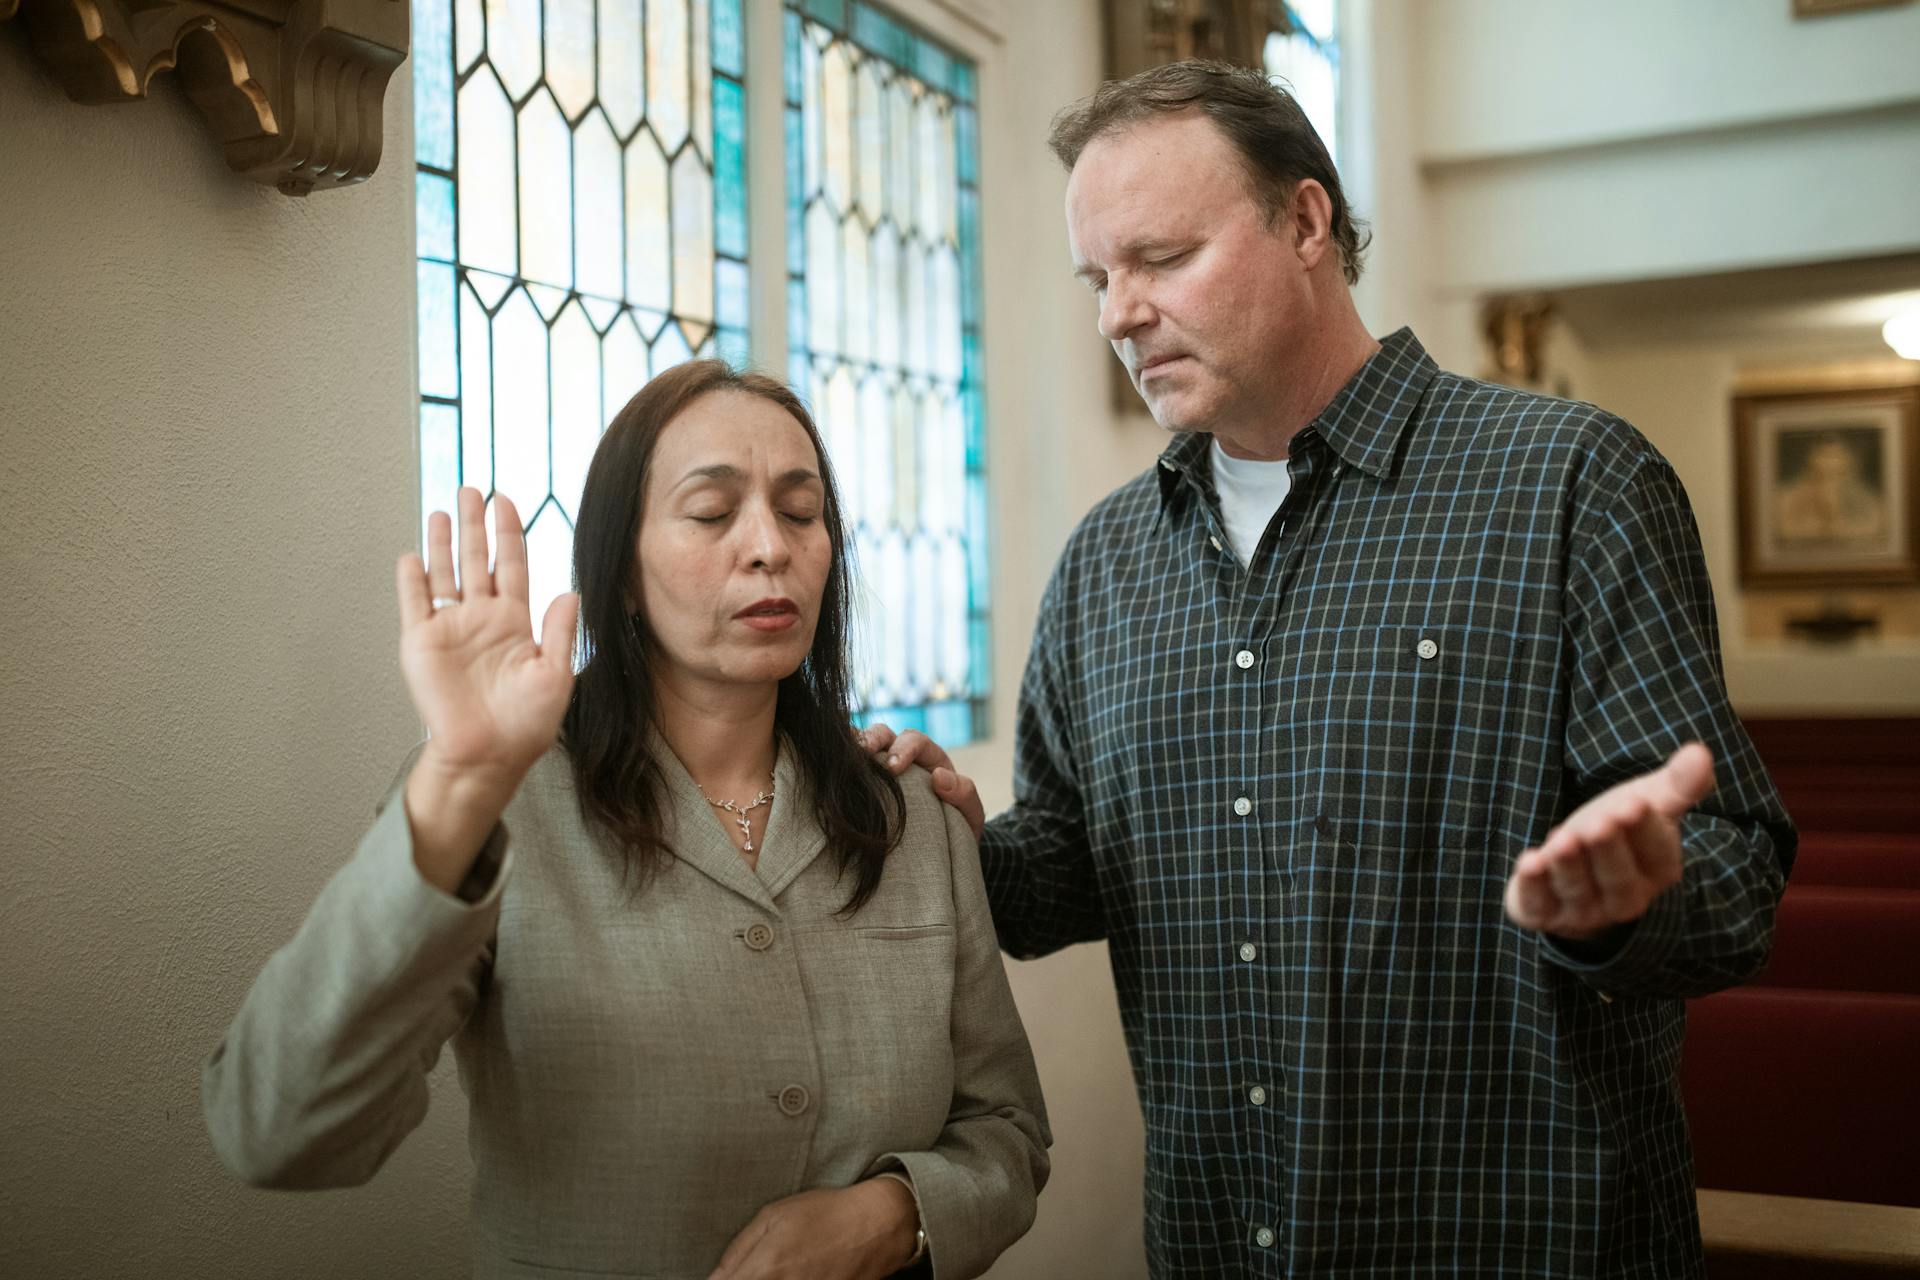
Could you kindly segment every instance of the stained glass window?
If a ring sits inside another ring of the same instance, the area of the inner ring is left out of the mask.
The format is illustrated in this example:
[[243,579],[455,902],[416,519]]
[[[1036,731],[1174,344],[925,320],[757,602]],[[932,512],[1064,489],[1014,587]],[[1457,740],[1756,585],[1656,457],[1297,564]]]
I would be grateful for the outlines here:
[[746,361],[748,316],[742,0],[413,0],[422,511],[448,508],[460,483],[511,496],[527,528],[533,615],[569,586],[572,528],[589,461],[605,424],[650,375],[699,354]]
[[1339,164],[1336,115],[1339,51],[1335,26],[1335,0],[1287,0],[1279,7],[1282,17],[1266,39],[1263,57],[1265,72],[1288,87],[1325,145],[1333,162]]
[[983,736],[989,680],[988,594],[980,339],[978,150],[974,64],[863,0],[789,0],[785,20],[789,376],[817,413],[848,509],[865,587],[859,608],[857,692],[867,718],[924,730],[949,747]]

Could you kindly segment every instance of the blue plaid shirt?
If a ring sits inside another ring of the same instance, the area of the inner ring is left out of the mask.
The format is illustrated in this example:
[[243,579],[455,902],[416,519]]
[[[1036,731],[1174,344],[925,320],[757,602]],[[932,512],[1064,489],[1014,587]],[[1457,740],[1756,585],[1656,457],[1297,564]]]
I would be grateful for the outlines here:
[[[1177,437],[1154,469],[1101,502],[1073,535],[1045,596],[1020,697],[1015,807],[988,823],[982,854],[1001,943],[1020,958],[1106,938],[1147,1132],[1146,1241],[1155,1276],[1700,1276],[1703,1266],[1677,1069],[1686,998],[1742,981],[1763,964],[1795,833],[1724,693],[1709,585],[1685,493],[1667,463],[1632,427],[1588,405],[1543,398],[1442,373],[1405,329],[1395,334],[1290,447],[1291,492],[1244,570],[1227,544],[1210,478],[1206,435]],[[1719,788],[1684,824],[1685,878],[1605,952],[1576,952],[1504,919],[1502,892],[1516,857],[1588,797],[1650,769],[1695,737],[1715,751]]]

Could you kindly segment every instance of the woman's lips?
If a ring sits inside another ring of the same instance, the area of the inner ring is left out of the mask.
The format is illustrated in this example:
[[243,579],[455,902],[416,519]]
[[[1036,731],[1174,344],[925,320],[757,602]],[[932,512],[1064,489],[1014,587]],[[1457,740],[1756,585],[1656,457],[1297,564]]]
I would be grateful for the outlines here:
[[769,632],[783,631],[796,625],[800,619],[799,610],[792,600],[781,598],[758,601],[737,613],[735,619],[754,629]]

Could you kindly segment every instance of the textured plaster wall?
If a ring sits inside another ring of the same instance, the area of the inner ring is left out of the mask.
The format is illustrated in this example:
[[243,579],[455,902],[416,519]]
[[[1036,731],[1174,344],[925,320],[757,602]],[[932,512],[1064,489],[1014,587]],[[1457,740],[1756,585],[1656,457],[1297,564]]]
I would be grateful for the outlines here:
[[[465,1157],[450,1070],[437,1078],[438,1110],[372,1189],[305,1197],[246,1191],[223,1177],[202,1134],[197,1070],[261,962],[293,929],[330,870],[341,861],[415,730],[394,662],[390,566],[415,529],[410,147],[407,113],[390,114],[384,169],[368,187],[293,201],[230,175],[189,104],[163,79],[153,101],[114,107],[75,106],[50,82],[15,23],[0,27],[0,375],[1,477],[0,726],[0,1275],[18,1278],[462,1275]],[[389,90],[389,108],[411,100],[404,75]]]
[[[16,23],[0,31],[0,431],[4,431],[0,726],[0,1277],[448,1277],[466,1274],[464,1104],[447,1061],[435,1075],[435,1110],[367,1189],[319,1194],[256,1193],[228,1181],[210,1153],[199,1114],[198,1067],[257,971],[348,852],[416,729],[395,664],[390,564],[416,535],[409,83],[404,72],[390,86],[384,168],[365,188],[292,201],[229,175],[192,109],[163,77],[152,101],[113,108],[71,105],[40,68]],[[1100,39],[1097,1],[981,7],[995,29],[984,71],[983,133],[999,733],[964,756],[993,806],[1009,799],[1014,695],[1044,577],[1079,513],[1151,460],[1163,441],[1148,420],[1115,421],[1091,301],[1070,277],[1060,210],[1064,179],[1042,145],[1047,118],[1098,80]],[[997,1280],[1140,1276],[1141,1133],[1102,946],[1011,968],[1055,1116],[1056,1172],[1034,1232],[994,1270]]]

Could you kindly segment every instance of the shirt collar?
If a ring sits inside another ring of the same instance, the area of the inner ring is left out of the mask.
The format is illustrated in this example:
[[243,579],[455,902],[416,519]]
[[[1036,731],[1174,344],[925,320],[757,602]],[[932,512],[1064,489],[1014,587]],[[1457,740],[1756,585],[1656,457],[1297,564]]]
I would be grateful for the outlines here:
[[[1410,328],[1403,327],[1384,339],[1379,349],[1305,429],[1316,431],[1341,460],[1375,478],[1387,478],[1392,472],[1400,439],[1438,369]],[[1207,433],[1186,432],[1176,437],[1160,455],[1158,477],[1162,502],[1170,498],[1178,481],[1205,459],[1212,439]]]

